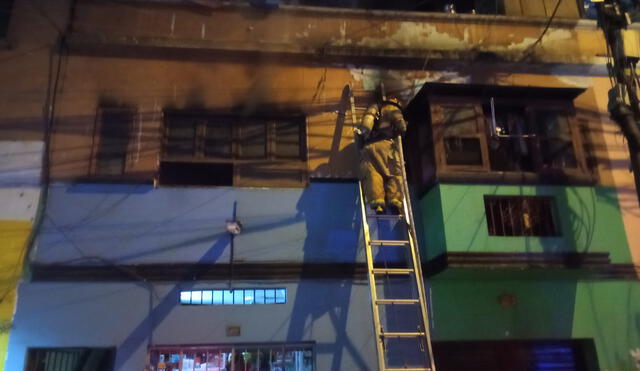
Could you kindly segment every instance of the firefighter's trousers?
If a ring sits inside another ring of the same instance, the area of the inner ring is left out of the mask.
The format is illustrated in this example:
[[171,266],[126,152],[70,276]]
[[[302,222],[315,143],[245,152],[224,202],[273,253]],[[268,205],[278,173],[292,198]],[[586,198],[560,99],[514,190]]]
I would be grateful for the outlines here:
[[360,170],[362,182],[366,198],[371,208],[375,209],[380,206],[392,206],[400,209],[402,206],[402,193],[401,189],[402,185],[401,181],[402,171],[398,151],[396,150],[394,141],[390,140],[382,140],[365,145],[361,151],[361,159]]

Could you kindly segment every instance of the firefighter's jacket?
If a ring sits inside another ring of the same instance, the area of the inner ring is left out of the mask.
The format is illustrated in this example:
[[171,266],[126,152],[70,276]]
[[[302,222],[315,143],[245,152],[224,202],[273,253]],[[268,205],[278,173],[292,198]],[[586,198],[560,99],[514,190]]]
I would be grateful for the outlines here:
[[374,142],[387,139],[392,139],[405,132],[407,126],[400,108],[396,103],[390,101],[386,101],[379,105],[375,104],[368,107],[358,128],[365,145]]
[[385,205],[400,208],[402,204],[401,181],[401,163],[394,138],[406,131],[406,123],[399,106],[392,102],[384,102],[381,106],[373,105],[368,108],[359,127],[363,147],[361,151],[361,158],[360,171],[366,198],[372,208]]

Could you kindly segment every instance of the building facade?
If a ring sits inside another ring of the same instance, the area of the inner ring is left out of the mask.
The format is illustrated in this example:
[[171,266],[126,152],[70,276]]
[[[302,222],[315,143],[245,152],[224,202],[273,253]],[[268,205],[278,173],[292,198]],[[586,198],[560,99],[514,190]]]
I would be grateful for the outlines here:
[[[640,214],[624,139],[608,115],[607,50],[601,32],[581,2],[543,1],[374,2],[225,2],[212,0],[48,1],[2,1],[5,49],[0,50],[2,158],[0,180],[2,202],[0,250],[7,294],[0,297],[0,370],[167,370],[373,370],[378,369],[362,238],[357,176],[358,152],[354,141],[350,94],[359,107],[374,103],[379,86],[402,99],[409,125],[405,150],[427,286],[436,364],[440,370],[517,370],[521,369],[636,370],[640,361],[640,286],[635,268],[640,260]],[[626,33],[630,50],[640,47],[634,26]],[[441,12],[447,2],[456,4],[456,14]]]

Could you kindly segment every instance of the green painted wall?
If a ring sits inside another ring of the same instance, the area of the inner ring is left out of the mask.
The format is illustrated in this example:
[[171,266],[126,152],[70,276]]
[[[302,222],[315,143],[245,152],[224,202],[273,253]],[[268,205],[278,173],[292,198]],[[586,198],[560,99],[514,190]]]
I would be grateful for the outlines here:
[[[513,270],[470,271],[468,275],[438,275],[429,282],[432,306],[433,340],[585,339],[594,339],[600,370],[605,371],[627,371],[640,370],[640,281],[608,281],[584,282],[554,274],[525,275]],[[447,251],[466,252],[609,252],[612,263],[632,263],[615,189],[609,187],[452,185],[447,184],[435,187],[420,200],[424,248],[423,255],[429,260]],[[483,195],[554,196],[561,236],[550,238],[524,237],[492,237],[488,236]],[[498,298],[504,294],[512,294],[516,299],[515,306],[502,306]],[[637,350],[638,364],[631,353]]]
[[[441,199],[441,186],[436,186],[419,201],[419,209],[422,216],[422,229],[423,236],[419,237],[420,242],[425,242],[420,245],[422,258],[428,260],[446,252],[446,248],[445,231],[443,209]],[[416,224],[420,224],[418,221]]]
[[[582,282],[578,284],[575,296],[576,300],[574,312],[573,331],[573,338],[593,338],[596,344],[601,371],[632,371],[640,370],[640,281],[611,281],[609,282]],[[637,362],[632,355],[632,351],[637,352]]]
[[[436,280],[430,282],[432,301],[432,319],[434,326],[432,330],[434,340],[496,340],[550,338],[567,339],[571,337],[574,309],[576,283],[571,281],[497,280]],[[516,300],[515,306],[507,307],[500,306],[499,297],[503,294],[513,294]]]
[[[630,281],[579,282],[568,280],[455,280],[435,279],[430,282],[432,301],[432,340],[494,340],[539,339],[593,339],[601,371],[635,371],[640,369],[640,281]],[[516,298],[515,306],[507,307],[501,305],[498,298],[507,292]],[[638,352],[636,361],[631,352]]]
[[[466,252],[534,252],[609,252],[612,263],[630,263],[631,259],[619,207],[615,187],[520,186],[466,185],[441,184],[435,187],[420,200],[425,245],[423,249],[423,256],[430,259],[446,251]],[[488,235],[483,195],[495,195],[554,196],[557,214],[560,223],[561,237],[505,237]]]

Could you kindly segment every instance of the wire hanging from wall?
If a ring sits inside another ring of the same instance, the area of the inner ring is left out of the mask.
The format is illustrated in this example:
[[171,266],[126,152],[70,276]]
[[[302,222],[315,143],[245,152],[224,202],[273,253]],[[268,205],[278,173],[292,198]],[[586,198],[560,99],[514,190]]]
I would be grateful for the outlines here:
[[536,41],[523,51],[523,56],[518,60],[521,61],[529,57],[532,53],[534,48],[539,44],[549,28],[556,15],[560,5],[563,0],[558,0],[551,15],[548,20],[542,32]]

